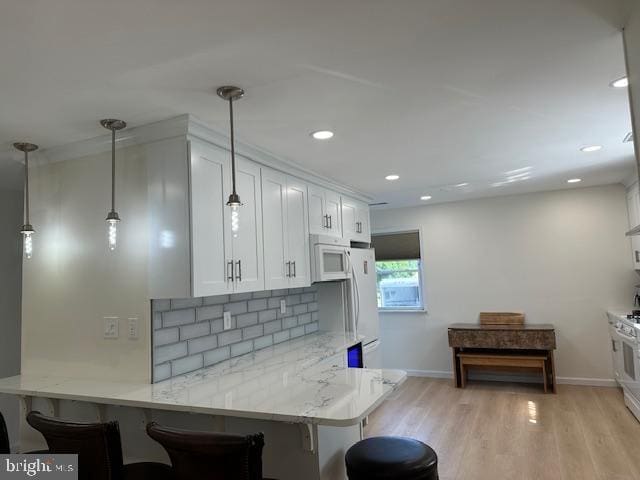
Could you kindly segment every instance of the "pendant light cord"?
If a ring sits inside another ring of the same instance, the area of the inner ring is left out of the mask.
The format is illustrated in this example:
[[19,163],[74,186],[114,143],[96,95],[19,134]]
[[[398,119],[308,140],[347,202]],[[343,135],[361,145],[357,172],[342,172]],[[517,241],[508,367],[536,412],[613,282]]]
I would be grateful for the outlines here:
[[115,170],[116,166],[115,161],[115,139],[116,131],[113,127],[111,130],[112,136],[112,183],[111,187],[112,199],[112,207],[111,211],[115,213]]
[[30,208],[29,201],[29,178],[28,171],[29,173],[28,152],[26,151],[24,152],[25,158],[25,223],[26,225],[30,224],[30,220],[29,209]]
[[232,184],[233,194],[236,195],[236,172],[235,159],[234,134],[233,111],[233,99],[229,98],[230,123],[230,138],[231,148],[232,170]]

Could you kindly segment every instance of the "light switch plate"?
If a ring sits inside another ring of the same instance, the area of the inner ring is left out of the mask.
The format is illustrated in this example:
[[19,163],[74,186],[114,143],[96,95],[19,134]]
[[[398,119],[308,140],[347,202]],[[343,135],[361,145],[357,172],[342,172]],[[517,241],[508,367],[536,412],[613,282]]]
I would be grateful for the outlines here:
[[117,339],[119,336],[119,318],[114,316],[105,316],[103,319],[103,335],[105,339]]
[[129,316],[128,319],[128,330],[127,334],[129,339],[138,339],[139,335],[138,324],[139,326],[138,317],[136,316]]
[[223,313],[224,325],[224,330],[228,330],[231,329],[231,312],[225,312]]
[[281,299],[280,302],[280,313],[282,314],[286,314],[286,301],[285,299]]

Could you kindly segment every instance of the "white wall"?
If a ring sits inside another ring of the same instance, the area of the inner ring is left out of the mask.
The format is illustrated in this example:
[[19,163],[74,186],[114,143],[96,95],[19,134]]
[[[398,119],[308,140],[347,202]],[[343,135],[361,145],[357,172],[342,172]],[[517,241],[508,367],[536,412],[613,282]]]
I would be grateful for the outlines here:
[[[109,152],[99,155],[37,166],[33,170],[31,178],[32,223],[35,229],[33,258],[24,262],[23,283],[22,374],[45,374],[138,381],[150,381],[150,304],[147,294],[147,186],[143,147],[136,146],[117,150],[117,209],[122,219],[119,229],[118,250],[109,253],[107,246],[105,217],[110,207],[111,164]],[[102,333],[104,315],[120,316],[120,339],[104,340]],[[125,321],[130,314],[139,316],[140,336],[138,340],[128,340],[125,335]]]
[[[22,248],[19,230],[22,223],[23,205],[23,194],[21,190],[1,190],[0,195],[0,223],[3,227],[0,231],[0,378],[18,374],[20,370],[20,334],[21,268]],[[0,411],[5,416],[12,441],[17,441],[18,425],[18,401],[12,397],[0,396]]]
[[[640,127],[640,5],[636,5],[632,11],[625,27],[625,34],[628,75],[633,102],[631,108],[635,121],[634,126],[636,130]],[[638,142],[640,142],[640,134],[637,130],[635,133],[636,147],[636,154],[638,154]]]
[[630,242],[624,235],[628,222],[624,186],[616,185],[511,196],[401,209],[378,210],[372,213],[373,231],[395,227],[422,228],[428,313],[381,313],[383,366],[390,368],[400,368],[441,375],[451,373],[451,355],[447,338],[447,325],[456,322],[476,322],[479,311],[524,311],[528,323],[552,323],[556,326],[557,346],[557,374],[561,377],[596,379],[612,379],[612,367],[605,311],[611,307],[632,307],[633,285],[639,281],[631,265]]

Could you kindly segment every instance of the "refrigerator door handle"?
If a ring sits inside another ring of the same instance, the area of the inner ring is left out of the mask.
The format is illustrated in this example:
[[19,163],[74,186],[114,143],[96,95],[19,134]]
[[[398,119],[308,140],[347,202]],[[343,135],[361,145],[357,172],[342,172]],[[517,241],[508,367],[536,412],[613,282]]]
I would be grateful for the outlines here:
[[352,264],[352,281],[353,281],[356,298],[355,305],[355,316],[356,334],[358,333],[357,331],[359,323],[360,303],[360,298],[356,272],[355,273],[355,268]]

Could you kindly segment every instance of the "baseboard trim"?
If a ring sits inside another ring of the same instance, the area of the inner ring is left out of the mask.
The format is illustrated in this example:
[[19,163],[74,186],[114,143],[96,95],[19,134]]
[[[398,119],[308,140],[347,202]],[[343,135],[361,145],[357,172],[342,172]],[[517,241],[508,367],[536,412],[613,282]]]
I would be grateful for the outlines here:
[[[616,379],[576,377],[557,377],[557,383],[560,384],[604,387],[617,387]],[[453,379],[453,372],[449,371],[441,371],[423,370],[407,369],[406,371],[408,376],[417,377],[437,378],[442,379]],[[508,376],[486,375],[477,376],[477,379],[495,381],[526,381],[530,379],[520,376]],[[542,381],[531,377],[531,380],[540,382]]]

